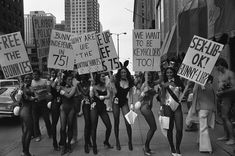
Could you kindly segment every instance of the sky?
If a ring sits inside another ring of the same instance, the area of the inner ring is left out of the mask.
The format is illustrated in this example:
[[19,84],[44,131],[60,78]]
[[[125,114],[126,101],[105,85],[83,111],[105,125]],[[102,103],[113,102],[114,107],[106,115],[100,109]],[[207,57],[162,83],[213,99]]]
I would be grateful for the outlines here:
[[[121,0],[123,1],[115,0],[97,0],[100,5],[100,21],[104,30],[110,30],[111,33],[121,33],[125,32],[128,34],[124,35],[125,34],[119,35],[119,53],[120,61],[123,62],[128,59],[129,59],[130,62],[129,69],[132,69],[132,31],[134,27],[133,22],[133,14],[134,13],[129,10],[134,10],[134,0]],[[29,14],[30,11],[44,11],[47,13],[52,13],[56,18],[56,22],[59,23],[63,20],[64,20],[64,0],[24,0],[24,14]],[[117,50],[117,36],[113,34],[113,40],[116,48]]]

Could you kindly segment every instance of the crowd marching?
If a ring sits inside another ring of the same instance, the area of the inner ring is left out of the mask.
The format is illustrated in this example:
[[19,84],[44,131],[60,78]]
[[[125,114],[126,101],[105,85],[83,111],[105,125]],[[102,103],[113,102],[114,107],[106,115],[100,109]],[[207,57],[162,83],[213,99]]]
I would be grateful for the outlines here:
[[[91,148],[94,154],[98,153],[97,145],[96,141],[97,137],[97,125],[100,117],[106,128],[105,136],[103,144],[108,149],[114,148],[109,140],[113,127],[115,136],[117,150],[121,150],[119,135],[120,110],[124,119],[128,136],[128,147],[131,152],[133,150],[132,137],[132,128],[125,115],[129,112],[139,109],[149,127],[146,136],[146,140],[143,149],[145,155],[150,155],[154,152],[150,149],[150,143],[157,129],[157,126],[154,114],[158,113],[161,117],[159,121],[161,126],[161,130],[168,140],[172,156],[181,156],[181,152],[180,147],[183,136],[183,122],[182,102],[186,102],[189,110],[186,119],[187,131],[196,129],[197,125],[195,122],[199,123],[199,136],[198,134],[199,151],[212,153],[213,149],[211,145],[210,137],[208,129],[214,127],[216,115],[220,114],[223,124],[225,133],[224,136],[218,139],[229,145],[235,144],[235,141],[231,119],[232,117],[231,111],[233,99],[231,93],[234,89],[235,85],[235,80],[234,73],[227,69],[227,64],[225,60],[219,58],[214,69],[217,71],[217,75],[210,75],[205,86],[198,85],[177,76],[177,70],[179,63],[175,60],[168,60],[161,63],[161,72],[151,72],[139,73],[133,76],[128,69],[128,61],[125,61],[116,74],[98,72],[92,75],[88,74],[78,75],[77,72],[50,70],[50,75],[48,79],[42,79],[39,70],[34,70],[33,75],[25,75],[21,84],[17,97],[21,104],[20,115],[22,122],[22,143],[23,149],[22,156],[31,156],[29,149],[31,139],[34,138],[37,143],[41,140],[41,135],[39,123],[39,118],[42,116],[44,120],[49,138],[53,139],[52,144],[55,151],[61,151],[61,156],[72,151],[71,145],[77,141],[78,126],[77,123],[77,115],[84,115],[84,138],[85,142],[84,147],[84,152],[88,154]],[[160,106],[160,112],[152,112],[155,96]],[[112,125],[107,111],[113,111],[114,125]],[[174,124],[176,131],[175,135],[176,143],[173,142],[173,134]],[[60,132],[57,131],[57,126],[59,120],[60,122]],[[163,127],[166,122],[169,123],[167,127]],[[218,84],[217,88],[213,84]],[[108,104],[104,103],[109,100]],[[56,136],[60,136],[59,140]]]

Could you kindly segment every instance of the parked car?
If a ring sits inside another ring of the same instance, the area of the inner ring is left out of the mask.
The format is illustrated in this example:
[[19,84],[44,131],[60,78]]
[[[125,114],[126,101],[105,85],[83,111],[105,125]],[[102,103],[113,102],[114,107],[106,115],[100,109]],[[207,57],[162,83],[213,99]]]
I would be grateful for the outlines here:
[[17,102],[15,96],[18,90],[19,86],[19,81],[16,79],[0,79],[0,117],[13,117],[17,115],[13,113],[18,111],[15,110],[19,109],[19,102]]

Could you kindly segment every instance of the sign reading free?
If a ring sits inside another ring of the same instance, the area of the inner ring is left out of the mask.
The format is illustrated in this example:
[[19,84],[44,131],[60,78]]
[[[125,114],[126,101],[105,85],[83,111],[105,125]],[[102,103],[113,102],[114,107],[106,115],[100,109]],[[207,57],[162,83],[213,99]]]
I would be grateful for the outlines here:
[[20,32],[17,32],[13,33],[0,36],[0,62],[5,78],[10,78],[19,76],[27,74],[32,73],[32,68],[26,51]]
[[211,73],[212,70],[223,48],[223,45],[213,41],[194,35],[182,64],[181,65],[178,71],[178,75],[182,77],[190,80],[201,85],[205,85],[206,81]]
[[133,30],[133,70],[136,71],[160,71],[160,55],[161,57],[160,48],[160,30],[152,29],[137,29]]

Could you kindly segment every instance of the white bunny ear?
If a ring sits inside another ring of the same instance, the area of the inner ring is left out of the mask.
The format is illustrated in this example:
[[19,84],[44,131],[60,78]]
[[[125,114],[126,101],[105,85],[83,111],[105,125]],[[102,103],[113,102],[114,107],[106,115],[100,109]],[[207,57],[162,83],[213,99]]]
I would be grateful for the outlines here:
[[129,64],[129,60],[126,60],[124,63],[124,67],[127,67]]

